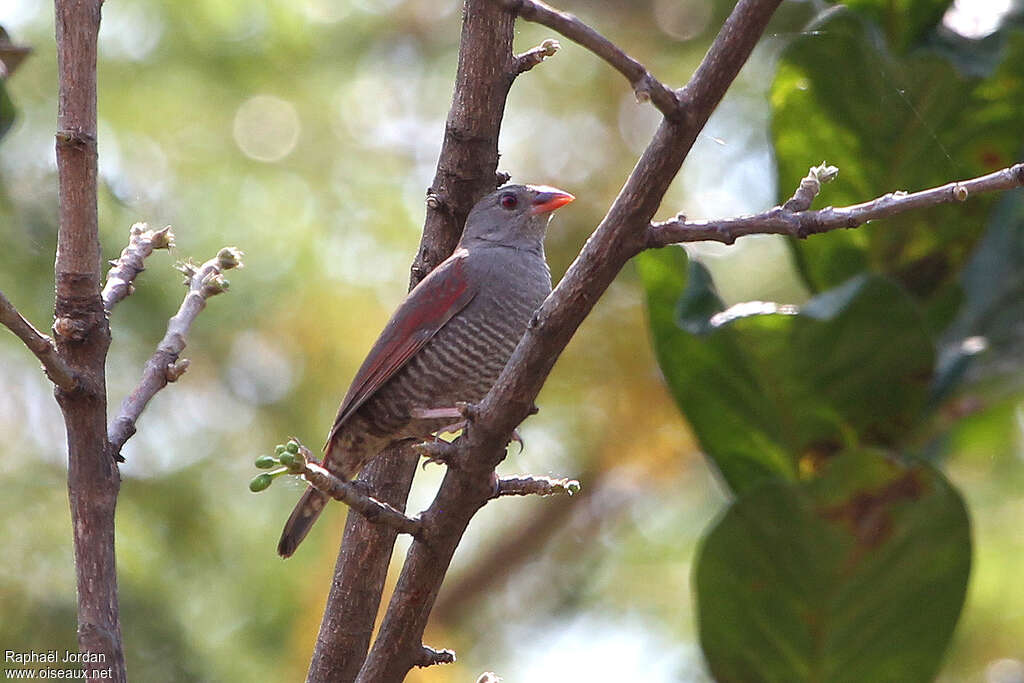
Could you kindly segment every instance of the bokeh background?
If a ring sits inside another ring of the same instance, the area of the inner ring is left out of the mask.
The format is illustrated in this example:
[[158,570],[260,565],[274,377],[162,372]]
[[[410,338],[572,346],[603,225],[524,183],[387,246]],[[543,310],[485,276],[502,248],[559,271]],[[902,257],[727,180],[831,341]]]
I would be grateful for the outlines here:
[[[108,368],[112,410],[132,387],[183,293],[175,259],[205,260],[226,244],[246,251],[246,268],[231,275],[231,292],[212,301],[193,329],[185,354],[193,363],[184,378],[156,396],[126,449],[117,525],[122,618],[130,676],[139,681],[301,681],[315,637],[346,512],[333,505],[294,558],[281,562],[274,551],[279,530],[302,487],[279,482],[258,497],[247,490],[254,458],[292,434],[316,444],[326,432],[349,380],[405,289],[449,102],[461,27],[456,0],[267,0],[261,3],[112,0],[103,6],[99,71],[100,226],[105,258],[116,258],[134,221],[174,225],[178,248],[152,256],[134,294],[116,309]],[[584,489],[575,499],[497,500],[478,514],[454,561],[425,640],[458,651],[458,663],[410,674],[414,681],[466,681],[492,669],[509,681],[597,680],[708,681],[696,639],[690,575],[695,543],[727,503],[727,494],[703,460],[664,384],[650,349],[640,281],[627,266],[560,359],[522,432],[527,447],[513,450],[501,471],[578,477]],[[46,380],[14,336],[0,332],[0,433],[8,446],[0,464],[0,648],[22,650],[75,647],[75,601],[62,420]],[[637,104],[622,77],[582,49],[564,40],[558,55],[518,80],[510,95],[501,141],[501,167],[517,181],[553,184],[576,194],[577,202],[557,213],[546,244],[554,276],[560,277],[615,195],[657,123],[653,107]],[[975,533],[975,560],[968,599],[942,681],[1024,682],[1024,533],[1024,410],[1019,395],[970,420],[952,422],[945,470],[969,501]],[[54,150],[56,87],[52,6],[42,0],[0,0],[0,26],[35,51],[4,84],[19,113],[0,150],[0,288],[41,328],[52,314],[52,268],[57,218]],[[797,35],[814,3],[790,1],[709,124],[668,195],[660,216],[712,217],[754,212],[772,205],[779,193],[770,136],[770,90],[778,54]],[[684,83],[732,4],[724,0],[570,1],[562,4],[608,34],[668,83]],[[756,299],[801,303],[808,295],[781,240],[757,237],[731,246],[694,246],[727,303]],[[1009,0],[959,0],[945,16],[949,29],[981,38],[1012,8]],[[418,475],[409,507],[426,507],[442,473],[430,466]],[[553,35],[542,27],[519,23],[520,51]],[[883,107],[900,94],[882,75]],[[945,175],[954,179],[960,170],[951,157]]]

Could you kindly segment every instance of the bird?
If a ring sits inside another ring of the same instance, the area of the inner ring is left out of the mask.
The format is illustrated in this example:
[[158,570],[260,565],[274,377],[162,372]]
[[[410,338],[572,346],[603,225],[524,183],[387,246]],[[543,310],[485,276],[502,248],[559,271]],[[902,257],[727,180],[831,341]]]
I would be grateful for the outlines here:
[[[452,254],[422,280],[399,305],[365,359],[343,399],[325,445],[324,468],[347,481],[389,445],[410,438],[425,440],[451,422],[452,409],[460,402],[474,403],[483,398],[497,379],[527,327],[530,318],[551,291],[551,278],[542,243],[553,211],[575,200],[572,194],[549,186],[515,184],[502,186],[476,203],[468,214],[461,239]],[[286,523],[277,550],[285,559],[293,554],[325,506],[329,496],[310,485],[303,494]]]

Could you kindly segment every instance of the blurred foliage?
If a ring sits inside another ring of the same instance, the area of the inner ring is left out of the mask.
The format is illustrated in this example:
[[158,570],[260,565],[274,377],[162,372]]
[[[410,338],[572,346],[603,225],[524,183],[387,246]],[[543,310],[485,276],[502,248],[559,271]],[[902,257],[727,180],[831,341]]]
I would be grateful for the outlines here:
[[[691,263],[688,278],[685,254],[680,248],[643,254],[638,261],[647,287],[654,344],[669,386],[709,457],[732,489],[740,494],[767,478],[796,479],[801,471],[813,470],[819,461],[849,447],[894,446],[907,439],[926,402],[935,350],[912,299],[896,284],[878,276],[859,276],[799,307],[753,302],[724,310],[705,267]],[[879,394],[880,385],[891,388]]]
[[[349,380],[406,286],[447,111],[461,23],[457,0],[275,0],[253,5],[140,0],[105,4],[99,56],[100,223],[104,258],[116,257],[134,221],[175,225],[177,254],[153,254],[132,295],[116,308],[108,369],[111,411],[131,388],[184,292],[171,265],[176,258],[207,259],[228,243],[246,251],[246,267],[199,318],[184,354],[193,361],[188,374],[153,400],[128,446],[117,523],[121,598],[130,676],[143,681],[301,681],[315,640],[345,511],[332,505],[295,558],[283,563],[273,554],[278,532],[301,489],[279,485],[258,497],[247,492],[252,460],[289,433],[314,444],[326,433]],[[539,398],[541,413],[524,424],[525,452],[513,452],[502,471],[580,477],[585,485],[579,498],[497,502],[482,509],[456,557],[426,641],[459,652],[456,665],[412,672],[410,681],[472,680],[486,668],[513,680],[558,680],[567,672],[596,680],[706,681],[689,581],[698,539],[723,505],[724,491],[708,472],[639,331],[645,327],[640,278],[630,269],[613,285],[569,346]],[[948,475],[963,491],[973,515],[976,553],[969,601],[946,668],[951,680],[981,680],[992,661],[1022,657],[1024,597],[1017,566],[1024,542],[1014,530],[1024,504],[1019,435],[1019,365],[982,359],[962,374],[977,391],[957,390],[930,414]],[[625,81],[586,51],[563,39],[560,53],[517,81],[510,96],[501,142],[501,167],[518,180],[559,185],[579,197],[553,221],[546,247],[555,277],[564,271],[615,195],[657,122],[656,111],[636,103]],[[74,593],[60,414],[34,360],[10,334],[0,336],[0,432],[19,445],[17,457],[0,458],[0,534],[9,549],[0,559],[0,642],[17,650],[62,648],[75,642]],[[920,59],[924,44],[971,75],[997,65],[1003,80],[966,81],[973,89],[931,86],[890,65],[860,97],[915,153],[901,166],[887,148],[877,165],[890,173],[877,192],[939,182],[1008,160],[1019,145],[1019,128],[1008,128],[1020,87],[1003,56],[1015,43],[1004,30],[966,44],[923,29],[897,58]],[[18,0],[0,21],[33,54],[4,85],[19,113],[0,148],[0,288],[42,329],[51,315],[57,191],[52,140],[57,99],[51,4]],[[767,115],[785,78],[797,78],[789,60],[769,93],[780,48],[793,41],[830,46],[840,36],[802,28],[818,2],[785,2],[764,41],[698,142],[661,212],[696,217],[757,211],[776,199]],[[732,5],[731,0],[567,0],[564,5],[618,42],[666,82],[683,84]],[[778,139],[782,195],[822,156],[842,167],[840,178],[857,179],[874,159],[840,110],[830,119],[814,97],[834,98],[834,84],[807,80],[798,131]],[[751,238],[725,250],[697,250],[714,278],[713,307],[756,298],[801,303],[808,296],[779,241]],[[999,273],[972,248],[992,202],[963,205],[933,245],[923,217],[913,224],[915,251],[883,263],[916,263],[916,254],[950,243],[949,272],[928,282],[950,283],[966,261],[963,301],[991,307],[984,278]],[[988,223],[991,258],[1000,257],[1020,234],[993,214]],[[409,507],[425,507],[440,478],[439,467],[420,473]],[[828,188],[825,202],[859,201],[871,195],[866,182]],[[704,339],[739,332],[785,339],[785,332],[738,320]],[[831,60],[853,74],[859,23]],[[542,27],[520,23],[516,49],[525,50],[553,35]],[[951,294],[943,314],[927,315],[929,333],[968,310]],[[933,20],[916,10],[887,30],[904,36]],[[906,106],[900,88],[936,103],[910,98],[919,113],[893,122],[892,105]],[[880,268],[922,298],[938,301],[901,269]],[[968,142],[982,131],[1001,131],[985,149]],[[1002,321],[1011,348],[1013,321],[993,310],[983,321]],[[969,149],[997,156],[968,162],[957,155]],[[972,320],[963,318],[964,334],[984,334]],[[483,582],[472,580],[475,567],[491,567]],[[938,137],[957,165],[936,149]]]
[[[822,156],[841,169],[839,177],[822,191],[822,202],[834,205],[852,204],[896,190],[916,190],[978,175],[1012,163],[1021,149],[1020,113],[1024,106],[1024,75],[1019,66],[1024,58],[1024,35],[1014,32],[1004,50],[1000,68],[987,78],[964,75],[943,52],[922,48],[907,52],[894,51],[881,35],[879,26],[853,11],[838,9],[786,49],[772,90],[773,134],[779,167],[780,192],[796,186],[812,159]],[[842,231],[794,244],[802,274],[814,291],[833,287],[866,268],[892,274],[921,299],[935,307],[940,328],[959,273],[978,238],[995,197],[985,197],[963,206],[948,206],[925,212],[911,212],[853,231]],[[892,20],[882,24],[901,27],[905,12],[891,2],[866,3]],[[910,41],[905,33],[889,40]],[[915,6],[932,6],[935,2],[915,2]]]
[[[956,466],[954,441],[991,459],[1019,453],[1019,430],[964,438],[967,423],[996,425],[1009,406],[1024,407],[1021,361],[1021,190],[1005,195],[919,212],[791,244],[799,272],[815,296],[800,305],[756,300],[725,306],[706,267],[672,248],[639,256],[656,353],[671,390],[710,461],[737,497],[700,545],[695,573],[701,645],[719,681],[929,681],[939,668],[966,594],[972,545],[967,514],[959,495],[941,473],[905,457],[912,452]],[[1024,126],[1024,63],[1018,56],[1024,40],[1011,15],[1004,24],[1001,59],[994,62],[987,48],[972,67],[970,53],[942,20],[948,2],[872,2],[867,0],[824,11],[782,54],[772,90],[773,132],[783,199],[818,155],[841,167],[839,181],[824,188],[822,201],[841,205],[861,202],[902,186],[919,189],[991,171],[1013,162]]]

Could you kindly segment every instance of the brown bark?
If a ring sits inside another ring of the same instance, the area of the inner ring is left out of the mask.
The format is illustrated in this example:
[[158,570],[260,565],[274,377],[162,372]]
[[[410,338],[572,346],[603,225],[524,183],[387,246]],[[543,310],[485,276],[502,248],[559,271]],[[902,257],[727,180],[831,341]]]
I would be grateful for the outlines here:
[[460,445],[461,456],[448,471],[432,505],[423,515],[422,535],[413,542],[378,635],[358,679],[360,683],[400,681],[416,663],[427,620],[450,561],[472,516],[493,495],[493,468],[502,458],[513,429],[530,414],[533,402],[560,352],[626,261],[646,247],[647,226],[701,129],[745,62],[781,0],[740,0],[689,84],[679,93],[684,115],[664,120],[608,213],[560,283],[538,311],[496,385],[473,412],[471,424]]
[[[435,178],[428,193],[426,216],[421,243],[411,270],[410,289],[454,250],[469,211],[477,200],[503,181],[497,174],[498,152],[497,143],[506,97],[515,76],[515,58],[512,52],[513,17],[492,0],[466,0],[460,50],[452,103],[447,120]],[[306,681],[354,681],[364,661],[370,643],[396,535],[393,528],[367,520],[360,515],[349,516],[322,622]],[[359,477],[371,495],[403,511],[419,456],[407,448],[399,454],[375,459]],[[417,647],[416,657],[423,655]]]
[[115,680],[126,681],[119,617],[114,542],[114,513],[120,482],[119,472],[108,446],[106,435],[106,395],[104,367],[110,336],[100,291],[102,271],[97,219],[96,74],[97,38],[100,19],[100,0],[56,0],[55,10],[59,81],[58,133],[56,147],[59,176],[60,221],[55,268],[56,294],[54,331],[58,353],[81,379],[81,388],[71,392],[58,388],[55,393],[65,418],[68,447],[68,486],[72,519],[78,594],[78,639],[80,651],[102,655]]
[[[344,535],[316,644],[307,677],[307,681],[354,681],[368,650],[397,533],[393,527],[373,522],[351,511],[347,518]],[[418,458],[405,443],[399,447],[383,453],[366,466],[360,478],[377,499],[404,511]]]

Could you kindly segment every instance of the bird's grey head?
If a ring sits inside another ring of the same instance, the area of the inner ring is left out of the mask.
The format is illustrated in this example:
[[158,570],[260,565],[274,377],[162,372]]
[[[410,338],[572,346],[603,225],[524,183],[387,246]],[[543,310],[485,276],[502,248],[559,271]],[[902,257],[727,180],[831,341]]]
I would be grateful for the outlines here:
[[461,242],[466,247],[490,243],[519,248],[541,248],[547,225],[554,210],[574,200],[574,196],[554,187],[527,185],[506,185],[481,199],[469,213]]

